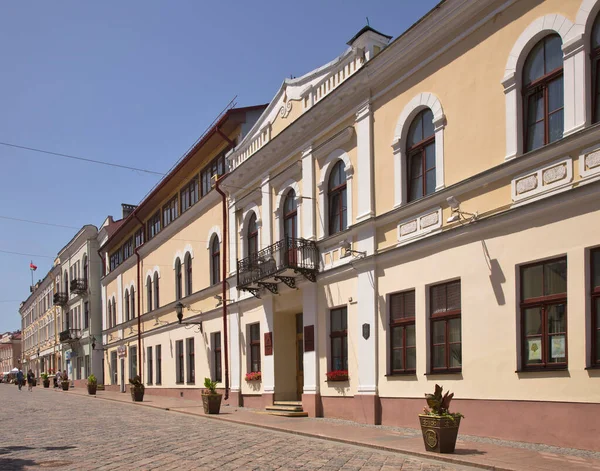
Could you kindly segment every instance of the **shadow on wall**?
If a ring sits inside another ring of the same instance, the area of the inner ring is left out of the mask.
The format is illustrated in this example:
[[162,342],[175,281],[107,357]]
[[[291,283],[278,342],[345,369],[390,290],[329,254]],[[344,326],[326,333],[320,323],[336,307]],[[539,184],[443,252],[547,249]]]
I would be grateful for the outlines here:
[[497,259],[492,259],[489,253],[485,240],[481,241],[486,262],[490,271],[489,279],[498,305],[501,306],[505,305],[505,297],[503,291],[502,286],[506,281],[506,279],[499,263]]

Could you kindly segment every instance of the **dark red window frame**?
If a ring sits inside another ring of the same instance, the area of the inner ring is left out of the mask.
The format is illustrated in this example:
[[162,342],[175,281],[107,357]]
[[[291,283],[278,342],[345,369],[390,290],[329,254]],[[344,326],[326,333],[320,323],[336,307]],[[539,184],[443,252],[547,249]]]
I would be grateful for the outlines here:
[[[435,373],[443,372],[456,373],[462,371],[462,323],[461,316],[462,312],[461,289],[461,280],[455,280],[448,282],[434,285],[429,287],[430,297],[430,372]],[[433,301],[435,296],[434,291],[443,287],[445,291],[445,310],[434,313]],[[453,285],[458,285],[459,299],[459,307],[454,309],[448,309],[448,288]],[[456,318],[460,320],[461,337],[459,342],[450,342],[450,332],[449,323]],[[457,367],[450,367],[451,345],[455,345],[459,344],[461,348],[461,358],[460,360],[461,366]],[[434,366],[434,352],[436,346],[444,346],[445,350],[445,367]],[[434,343],[434,325],[437,323],[443,323],[444,327],[444,343]]]
[[596,44],[594,44],[594,38],[598,36],[598,30],[600,27],[600,13],[596,18],[592,29],[590,51],[591,49],[590,57],[591,61],[592,81],[592,123],[594,124],[600,121],[600,112],[599,108],[600,92],[600,41]]
[[180,384],[184,383],[184,377],[185,379],[184,372],[184,344],[183,340],[177,340],[176,343],[176,353],[178,362],[177,367],[177,373],[176,384]]
[[181,260],[177,257],[175,268],[175,292],[176,290],[175,296],[176,300],[180,300],[182,297],[182,290],[183,292],[182,285],[182,267]]
[[213,356],[214,366],[214,381],[218,383],[222,381],[222,374],[221,351],[221,332],[216,332],[213,334],[214,358]]
[[[416,372],[416,343],[412,346],[407,346],[407,328],[412,326],[415,330],[415,289],[403,292],[391,294],[389,298],[390,314],[389,318],[390,336],[390,348],[389,353],[390,363],[390,374],[408,374]],[[407,368],[407,350],[412,348],[415,352],[415,368]],[[394,362],[394,351],[401,351],[403,368],[396,368]],[[402,333],[402,346],[395,345],[395,340],[394,331],[399,328]]]
[[187,296],[191,295],[193,291],[192,286],[192,259],[190,253],[187,253],[185,257],[186,280],[186,284],[185,295]]
[[258,252],[258,237],[257,218],[254,212],[250,217],[248,224],[247,240],[248,248],[248,256],[251,257],[255,256]]
[[[339,160],[334,166],[330,174],[328,184],[328,233],[331,235],[346,230],[348,217],[347,212],[347,198],[353,196],[347,194],[347,181],[345,171],[345,165],[343,161]],[[334,178],[339,175],[341,183],[333,187]],[[338,217],[339,229],[333,227]],[[346,205],[344,207],[344,201],[346,201]]]
[[220,281],[220,243],[218,237],[214,236],[211,245],[211,285],[217,285]]
[[260,323],[254,323],[249,326],[250,350],[250,372],[261,372],[261,363],[260,340]]
[[[524,299],[524,270],[538,266],[542,266],[542,294],[546,291],[544,271],[544,266],[561,261],[567,262],[567,257],[559,257],[552,259],[528,264],[520,266],[520,278],[521,300],[520,304],[521,312],[520,326],[521,330],[521,369],[524,371],[534,371],[554,369],[566,369],[568,366],[568,316],[567,293],[546,295]],[[564,332],[554,332],[550,333],[548,327],[548,311],[549,307],[560,304],[565,304],[565,328]],[[564,335],[565,341],[565,362],[548,362],[549,355],[548,336]],[[525,310],[538,307],[541,309],[541,334],[527,335],[525,322],[526,318]],[[535,363],[527,364],[528,339],[537,337],[540,337],[542,346],[541,363]]]
[[598,257],[600,260],[600,247],[591,251],[590,257],[591,277],[591,290],[592,332],[591,366],[592,365],[600,367],[600,324],[599,319],[600,315],[600,311],[597,307],[597,304],[600,304],[600,283],[596,285],[594,281],[600,273],[595,273],[595,269],[594,258]]
[[[341,307],[330,309],[330,351],[331,355],[330,366],[330,371],[343,370],[348,370],[348,336],[347,325],[348,321],[347,310],[347,306]],[[341,339],[341,350],[340,357],[334,356],[334,344],[337,339]],[[340,316],[341,330],[333,330],[333,317],[339,314]],[[338,369],[335,363],[338,358],[340,367]]]
[[[433,172],[435,182],[435,174],[436,170],[434,158],[434,167],[427,168],[426,149],[433,144],[434,148],[434,156],[435,158],[435,131],[432,124],[433,133],[428,136],[424,136],[422,140],[413,144],[407,148],[407,160],[408,190],[407,198],[409,202],[415,201],[435,192],[435,183],[432,191],[427,192],[427,174]],[[411,124],[411,129],[419,120],[423,121],[426,114],[432,114],[432,112],[428,107],[417,114]],[[420,176],[413,177],[413,160],[420,160],[421,171]],[[421,190],[421,196],[412,197],[413,187],[420,180]],[[423,128],[423,123],[420,124]]]
[[195,384],[195,340],[192,336],[191,338],[186,339],[187,359],[187,384]]

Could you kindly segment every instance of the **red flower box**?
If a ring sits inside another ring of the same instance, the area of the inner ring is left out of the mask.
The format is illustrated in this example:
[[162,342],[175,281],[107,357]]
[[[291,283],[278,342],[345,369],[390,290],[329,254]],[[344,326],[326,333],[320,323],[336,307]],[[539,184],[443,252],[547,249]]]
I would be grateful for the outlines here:
[[250,372],[245,375],[245,379],[247,382],[252,381],[261,381],[262,378],[261,373],[262,372]]
[[349,379],[348,371],[346,370],[335,370],[326,373],[327,379],[328,382],[343,381],[348,381]]

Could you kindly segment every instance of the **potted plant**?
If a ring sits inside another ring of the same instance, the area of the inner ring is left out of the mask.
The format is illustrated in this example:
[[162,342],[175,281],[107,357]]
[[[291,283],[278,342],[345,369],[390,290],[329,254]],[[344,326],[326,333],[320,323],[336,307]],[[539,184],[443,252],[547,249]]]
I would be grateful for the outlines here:
[[95,395],[97,390],[97,380],[95,376],[96,375],[91,374],[88,378],[87,384],[88,394],[91,395]]
[[434,394],[425,394],[426,400],[429,407],[423,408],[424,413],[419,415],[424,442],[426,450],[439,453],[454,453],[461,418],[465,418],[462,414],[457,412],[453,413],[449,411],[449,406],[454,394],[447,392],[442,396],[443,388],[436,384]]
[[66,371],[62,374],[61,384],[63,391],[68,391],[68,390],[70,386],[70,382],[66,373]]
[[262,378],[261,373],[262,372],[250,372],[245,375],[245,379],[247,382],[256,381],[261,381]]
[[130,389],[131,394],[133,402],[142,402],[144,394],[145,388],[143,384],[139,375],[136,375],[134,378],[129,380],[130,384],[131,384]]
[[43,387],[45,388],[49,388],[50,384],[49,375],[48,373],[41,373],[41,377],[43,382]]
[[326,373],[328,383],[329,382],[349,381],[349,378],[348,371],[346,370],[334,370]]
[[219,414],[222,397],[222,394],[218,393],[216,389],[217,382],[211,381],[211,378],[205,378],[204,383],[205,388],[202,392],[202,398],[204,413],[207,414]]

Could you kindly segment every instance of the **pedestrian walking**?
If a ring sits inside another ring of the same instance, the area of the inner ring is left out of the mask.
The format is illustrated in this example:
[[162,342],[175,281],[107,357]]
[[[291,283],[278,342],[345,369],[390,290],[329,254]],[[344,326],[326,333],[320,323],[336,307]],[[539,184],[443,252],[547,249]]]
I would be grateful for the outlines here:
[[23,390],[22,389],[22,385],[24,384],[24,375],[21,369],[19,367],[16,377],[17,382],[19,391]]
[[31,392],[32,392],[33,385],[34,379],[34,375],[31,369],[30,368],[27,374],[28,391]]

